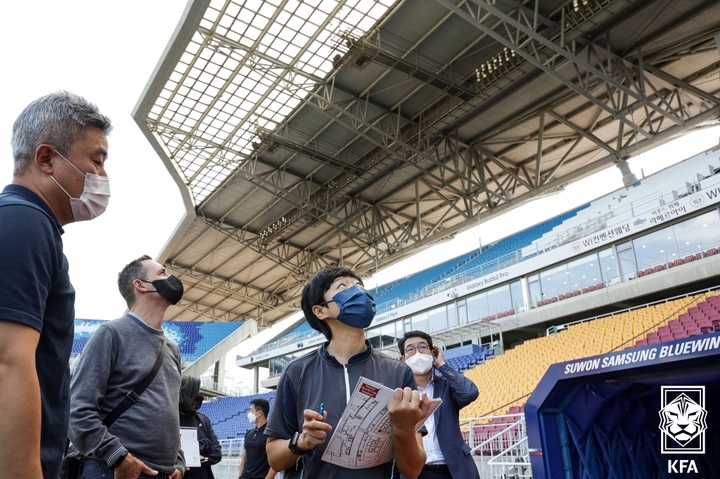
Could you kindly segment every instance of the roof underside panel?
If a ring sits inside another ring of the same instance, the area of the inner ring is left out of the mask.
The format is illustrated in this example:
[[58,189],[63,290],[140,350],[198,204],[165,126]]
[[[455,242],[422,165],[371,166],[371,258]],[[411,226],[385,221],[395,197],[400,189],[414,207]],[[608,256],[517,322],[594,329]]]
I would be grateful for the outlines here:
[[182,25],[190,34],[176,37],[158,68],[142,101],[152,105],[137,118],[195,201],[194,220],[162,253],[168,265],[191,287],[188,296],[169,313],[182,319],[242,320],[249,316],[271,323],[298,309],[301,286],[320,267],[343,264],[364,275],[512,208],[715,120],[720,113],[720,57],[713,37],[720,32],[720,5],[710,0],[574,0],[568,1],[452,0],[198,0],[190,3],[203,17]]

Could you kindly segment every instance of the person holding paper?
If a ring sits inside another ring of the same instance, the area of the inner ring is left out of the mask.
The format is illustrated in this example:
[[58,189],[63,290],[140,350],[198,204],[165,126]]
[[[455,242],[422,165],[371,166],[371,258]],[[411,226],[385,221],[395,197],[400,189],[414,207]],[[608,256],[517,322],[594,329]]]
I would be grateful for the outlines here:
[[[416,384],[411,370],[402,363],[374,350],[365,339],[364,329],[370,325],[375,315],[375,303],[356,274],[347,268],[325,268],[314,275],[303,289],[301,303],[306,319],[311,326],[325,335],[328,341],[317,350],[293,361],[287,365],[279,381],[274,404],[266,427],[268,460],[272,469],[285,472],[285,479],[307,478],[317,479],[330,478],[357,479],[392,478],[401,474],[408,478],[416,478],[421,471],[425,461],[421,434],[416,432],[417,424],[429,413],[430,405],[416,390]],[[321,460],[326,444],[339,420],[360,377],[364,377],[394,390],[387,407],[392,430],[394,454],[393,461],[365,469],[349,469]]]
[[[411,331],[406,333],[398,345],[402,361],[412,369],[419,391],[425,393],[430,398],[442,398],[442,403],[434,413],[432,418],[426,422],[428,434],[422,438],[427,458],[419,479],[479,479],[479,474],[468,445],[463,439],[459,426],[459,411],[475,400],[480,395],[477,386],[445,362],[442,350],[433,344],[432,339],[427,333],[420,331]],[[434,374],[435,369],[440,372],[441,376]]]
[[[199,452],[200,458],[200,466],[193,466],[188,462],[189,467],[184,474],[184,479],[214,479],[211,466],[220,462],[222,458],[222,448],[212,428],[210,419],[202,413],[197,412],[205,398],[200,393],[200,378],[183,375],[181,384],[179,404],[179,419],[181,428],[194,428],[197,432],[197,439],[198,445],[194,452]],[[188,460],[188,450],[184,450],[185,456]]]

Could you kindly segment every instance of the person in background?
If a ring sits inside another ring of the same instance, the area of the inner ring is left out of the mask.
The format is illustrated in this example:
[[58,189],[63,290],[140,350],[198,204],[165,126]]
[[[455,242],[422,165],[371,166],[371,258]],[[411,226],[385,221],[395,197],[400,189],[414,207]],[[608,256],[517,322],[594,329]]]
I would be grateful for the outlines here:
[[[427,333],[420,331],[410,331],[405,334],[398,344],[402,361],[411,368],[418,386],[418,391],[426,393],[429,398],[442,398],[442,404],[433,414],[433,418],[424,423],[429,433],[422,438],[427,458],[419,479],[479,479],[478,469],[471,454],[470,448],[464,440],[459,427],[459,411],[474,401],[480,395],[477,386],[445,362],[442,350],[433,344],[432,339]],[[440,371],[441,376],[435,375],[434,370]]]
[[70,371],[69,362],[73,342],[75,291],[70,281],[68,261],[63,251],[62,235],[67,224],[93,219],[104,212],[109,200],[110,192],[105,166],[108,155],[107,136],[112,129],[111,121],[98,111],[97,107],[80,96],[60,90],[42,97],[29,104],[20,114],[13,125],[11,143],[14,162],[13,181],[0,194],[0,349],[0,406],[3,416],[0,426],[0,476],[16,479],[57,479],[65,445],[68,425]]
[[196,428],[199,445],[199,451],[201,458],[201,467],[188,467],[184,475],[184,479],[215,479],[211,467],[222,460],[222,451],[221,446],[212,428],[209,418],[198,411],[204,399],[200,392],[200,379],[183,375],[181,384],[179,404],[180,422],[180,428]]
[[255,426],[245,434],[244,449],[241,459],[239,470],[239,475],[240,479],[272,479],[276,476],[276,472],[270,468],[267,457],[266,448],[267,439],[265,435],[265,428],[269,411],[269,404],[267,400],[262,398],[251,399],[250,408],[248,415],[248,421]]

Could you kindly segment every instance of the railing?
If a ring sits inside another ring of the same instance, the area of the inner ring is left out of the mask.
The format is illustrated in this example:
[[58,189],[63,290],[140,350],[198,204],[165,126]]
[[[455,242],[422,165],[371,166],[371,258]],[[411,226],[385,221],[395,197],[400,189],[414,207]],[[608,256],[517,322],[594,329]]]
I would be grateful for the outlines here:
[[516,478],[532,478],[532,471],[529,458],[528,441],[527,435],[507,449],[488,461],[492,478],[505,478],[509,477]]
[[617,224],[672,202],[687,194],[696,192],[713,185],[720,183],[720,174],[704,178],[702,181],[689,186],[685,182],[677,188],[670,188],[655,192],[618,207],[609,212],[588,220],[582,224],[576,225],[548,237],[541,238],[529,246],[505,255],[464,272],[443,279],[425,287],[421,291],[402,298],[382,303],[377,306],[377,314],[382,314],[402,306],[409,304],[429,295],[445,291],[458,285],[489,274],[518,263],[524,260],[553,250],[558,247],[595,232]]
[[527,443],[527,434],[524,414],[520,413],[475,419],[469,420],[468,443],[474,456],[479,456],[483,459],[478,463],[481,479],[498,479],[502,477],[532,477],[531,473]]
[[213,378],[209,377],[200,377],[202,388],[214,391],[231,396],[239,396],[243,394],[242,388],[225,386],[219,387],[218,383],[213,381]]
[[215,479],[237,479],[239,475],[240,458],[231,458],[223,456],[222,460],[217,464],[212,466],[213,476],[214,474]]
[[244,438],[239,438],[233,439],[218,440],[222,448],[222,454],[224,458],[238,457],[242,454],[244,447]]
[[321,334],[317,331],[313,330],[308,330],[310,331],[297,332],[287,336],[283,336],[283,337],[277,340],[267,344],[253,351],[252,355],[270,351],[290,343],[296,342],[305,339],[316,336],[316,335]]

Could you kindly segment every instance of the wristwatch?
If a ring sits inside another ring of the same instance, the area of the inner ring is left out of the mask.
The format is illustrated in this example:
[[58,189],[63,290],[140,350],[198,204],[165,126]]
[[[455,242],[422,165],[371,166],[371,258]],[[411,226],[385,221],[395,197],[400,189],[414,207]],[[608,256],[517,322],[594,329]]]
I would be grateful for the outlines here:
[[297,455],[303,455],[311,451],[309,450],[304,450],[298,449],[298,443],[300,435],[300,433],[296,431],[290,441],[288,446],[290,451],[294,454]]
[[124,461],[128,454],[128,450],[124,450],[117,458],[112,464],[108,464],[109,468],[114,470],[115,469]]

